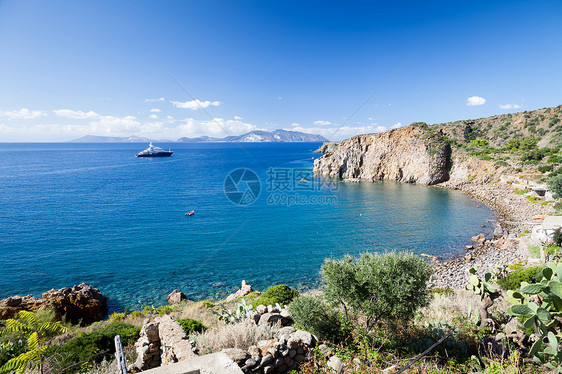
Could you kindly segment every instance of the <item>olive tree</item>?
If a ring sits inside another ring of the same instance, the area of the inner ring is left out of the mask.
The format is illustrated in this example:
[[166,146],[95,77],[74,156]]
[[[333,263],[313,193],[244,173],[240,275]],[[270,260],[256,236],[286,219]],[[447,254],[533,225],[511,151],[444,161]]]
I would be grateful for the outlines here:
[[430,266],[422,259],[410,253],[390,253],[381,254],[364,253],[357,259],[347,255],[341,260],[327,259],[321,269],[322,279],[326,298],[332,305],[341,307],[348,319],[355,320],[362,316],[365,321],[365,328],[370,331],[378,322],[395,322],[399,320],[406,321],[411,319],[417,309],[426,305],[428,301],[427,283],[431,274]]

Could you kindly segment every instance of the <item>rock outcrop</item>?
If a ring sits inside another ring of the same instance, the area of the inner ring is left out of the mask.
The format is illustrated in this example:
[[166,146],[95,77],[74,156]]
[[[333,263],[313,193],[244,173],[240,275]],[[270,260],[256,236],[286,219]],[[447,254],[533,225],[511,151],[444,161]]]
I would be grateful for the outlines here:
[[253,292],[251,285],[248,285],[245,280],[242,280],[241,287],[239,290],[234,293],[229,295],[226,299],[227,303],[241,297],[246,296],[252,292]]
[[175,289],[167,296],[167,301],[171,304],[179,304],[183,301],[187,300],[187,298],[185,294],[179,290]]
[[[443,138],[442,134],[426,126],[408,126],[382,133],[361,135],[352,137],[341,142],[333,151],[315,160],[314,165],[314,171],[316,175],[349,179],[358,178],[371,181],[378,180],[389,180],[430,185],[443,182],[449,179],[449,169],[451,165],[451,147]],[[329,147],[323,145],[326,151]]]
[[64,317],[69,321],[73,323],[89,324],[101,320],[107,313],[107,297],[102,295],[98,289],[83,283],[70,288],[52,289],[44,293],[41,298],[37,298],[30,295],[24,296],[14,296],[0,301],[0,319],[4,319],[13,318],[20,310],[34,311],[48,309],[52,309],[55,313],[55,318],[60,320]]
[[318,149],[313,152],[316,153],[321,153],[325,154],[332,153],[336,150],[339,144],[340,143],[334,142],[324,142]]

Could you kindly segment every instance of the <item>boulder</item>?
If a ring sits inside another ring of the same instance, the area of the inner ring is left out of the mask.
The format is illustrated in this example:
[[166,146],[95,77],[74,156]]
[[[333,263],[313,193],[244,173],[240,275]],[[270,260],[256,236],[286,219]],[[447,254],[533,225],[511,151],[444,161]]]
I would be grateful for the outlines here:
[[253,345],[248,348],[248,352],[252,357],[257,358],[261,358],[262,354],[262,353],[259,347],[255,345]]
[[258,323],[258,325],[273,325],[277,323],[281,318],[281,315],[277,313],[264,313],[266,314],[262,314]]
[[34,311],[46,309],[53,309],[56,319],[62,320],[63,316],[69,321],[75,324],[80,323],[83,325],[89,324],[101,320],[107,313],[107,297],[103,296],[99,290],[84,283],[69,288],[53,289],[44,293],[41,298],[37,298],[30,295],[24,297],[16,296],[5,299],[0,301],[0,319],[5,319],[12,318],[21,310]]
[[338,357],[337,356],[333,356],[328,360],[327,365],[331,370],[333,372],[337,374],[343,374],[344,372],[344,364],[342,360]]
[[167,297],[168,302],[171,304],[178,304],[187,299],[186,295],[182,292],[180,290],[174,289]]
[[222,351],[225,353],[236,363],[240,366],[243,366],[248,358],[250,358],[249,354],[243,350],[238,348],[229,348]]
[[483,244],[486,240],[485,235],[481,233],[477,236],[475,236],[471,237],[471,241],[472,241],[479,244]]
[[293,333],[291,339],[296,339],[296,340],[301,342],[305,345],[310,346],[310,347],[315,346],[316,342],[316,339],[309,332],[302,330],[298,330],[294,333]]
[[241,297],[245,296],[249,294],[253,291],[252,287],[245,282],[245,280],[242,280],[241,287],[238,291],[230,295],[226,298],[226,301],[229,302]]

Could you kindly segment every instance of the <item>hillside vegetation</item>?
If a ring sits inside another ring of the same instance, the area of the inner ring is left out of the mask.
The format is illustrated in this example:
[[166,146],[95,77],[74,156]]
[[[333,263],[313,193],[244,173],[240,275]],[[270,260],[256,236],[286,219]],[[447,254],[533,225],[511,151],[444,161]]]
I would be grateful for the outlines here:
[[538,147],[560,147],[562,144],[562,105],[555,107],[494,116],[485,118],[470,120],[463,120],[434,125],[435,129],[442,130],[445,135],[453,139],[459,144],[467,144],[471,141],[480,138],[487,139],[490,146],[497,147],[504,147],[513,139],[520,141],[526,137],[531,136],[538,140]]

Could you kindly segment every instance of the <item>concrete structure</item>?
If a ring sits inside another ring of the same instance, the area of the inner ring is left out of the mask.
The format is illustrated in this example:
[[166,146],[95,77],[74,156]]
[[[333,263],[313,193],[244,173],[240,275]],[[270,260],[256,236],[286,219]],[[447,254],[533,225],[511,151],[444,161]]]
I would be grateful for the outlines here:
[[223,352],[219,352],[211,354],[189,358],[179,362],[161,366],[153,369],[142,371],[143,374],[225,374],[243,374],[243,372],[238,365]]
[[555,230],[562,227],[562,216],[546,216],[542,224],[536,226],[532,228],[531,238],[534,242],[538,244],[542,242],[550,242],[552,239],[552,235]]

